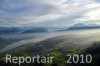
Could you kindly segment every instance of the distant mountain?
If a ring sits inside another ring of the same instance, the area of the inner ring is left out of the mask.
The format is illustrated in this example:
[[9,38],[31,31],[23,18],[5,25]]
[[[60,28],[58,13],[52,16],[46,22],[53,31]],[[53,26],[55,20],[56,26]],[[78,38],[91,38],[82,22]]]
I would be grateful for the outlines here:
[[0,27],[0,34],[12,34],[19,33],[20,32],[19,28],[15,27]]
[[74,24],[71,28],[70,26],[67,30],[75,30],[88,29],[96,29],[100,28],[100,26],[95,24],[88,24],[88,25],[81,23],[76,23],[78,24]]
[[24,31],[23,33],[34,33],[43,32],[47,32],[49,30],[43,27],[35,27],[35,28]]
[[94,24],[88,24],[88,26],[100,26],[100,25]]
[[47,28],[43,27],[0,27],[0,34],[14,34],[27,33],[32,33],[43,32],[47,32],[49,30]]
[[58,28],[54,27],[56,28],[52,27],[47,28],[49,27],[0,27],[0,34],[15,34],[28,33],[33,33],[46,32],[56,32],[70,30],[75,30],[88,29],[95,29],[100,28],[100,26],[95,24],[89,24],[87,25],[82,23],[79,23],[75,24],[72,26],[68,28],[66,27],[62,28]]
[[88,25],[82,23],[78,23],[73,25],[75,27],[83,27]]

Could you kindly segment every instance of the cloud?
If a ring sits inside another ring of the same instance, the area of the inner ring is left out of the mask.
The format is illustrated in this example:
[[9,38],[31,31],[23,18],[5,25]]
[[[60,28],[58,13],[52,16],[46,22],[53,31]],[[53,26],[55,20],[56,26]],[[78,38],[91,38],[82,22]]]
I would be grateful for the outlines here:
[[83,13],[81,17],[74,20],[74,21],[79,22],[94,22],[95,23],[100,22],[100,15],[99,17],[100,13],[100,4],[89,4],[88,6],[87,4],[85,8],[89,8],[87,7],[91,8],[88,10],[84,13]]
[[[95,23],[99,22],[100,18],[99,17],[100,9],[99,11],[100,3],[99,4],[98,0],[41,0],[43,1],[39,0],[1,0],[0,3],[0,26],[23,26],[27,25],[31,26],[29,25],[41,24],[45,24],[45,23],[49,25],[49,23],[53,25],[56,24],[61,24],[59,25],[63,24],[62,25],[66,24],[66,25],[70,23],[70,24],[78,22],[83,22],[92,21],[92,22],[94,21]],[[10,25],[7,25],[8,24]]]

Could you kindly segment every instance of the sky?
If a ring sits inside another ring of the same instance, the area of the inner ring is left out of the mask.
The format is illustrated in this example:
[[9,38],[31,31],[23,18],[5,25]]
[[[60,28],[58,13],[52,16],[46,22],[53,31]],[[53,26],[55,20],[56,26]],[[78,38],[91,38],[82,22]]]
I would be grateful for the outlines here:
[[56,27],[58,26],[63,27],[67,27],[77,23],[93,24],[97,24],[100,25],[100,0],[0,0],[0,27],[19,27],[36,26],[43,26]]

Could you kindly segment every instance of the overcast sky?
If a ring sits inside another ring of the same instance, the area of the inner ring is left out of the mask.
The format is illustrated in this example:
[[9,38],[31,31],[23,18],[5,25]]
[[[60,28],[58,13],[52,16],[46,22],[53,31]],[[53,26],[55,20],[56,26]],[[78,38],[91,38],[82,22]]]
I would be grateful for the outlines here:
[[75,23],[87,23],[85,24],[91,23],[100,24],[100,0],[0,0],[0,27],[3,26],[7,26],[5,27],[10,26],[69,26]]

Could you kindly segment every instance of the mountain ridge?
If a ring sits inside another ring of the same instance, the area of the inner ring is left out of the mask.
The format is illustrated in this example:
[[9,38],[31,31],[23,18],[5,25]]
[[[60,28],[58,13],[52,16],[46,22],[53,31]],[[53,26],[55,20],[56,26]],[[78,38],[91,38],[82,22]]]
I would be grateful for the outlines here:
[[75,30],[88,29],[96,29],[100,28],[100,25],[92,24],[87,24],[81,23],[77,23],[67,29],[68,30]]

